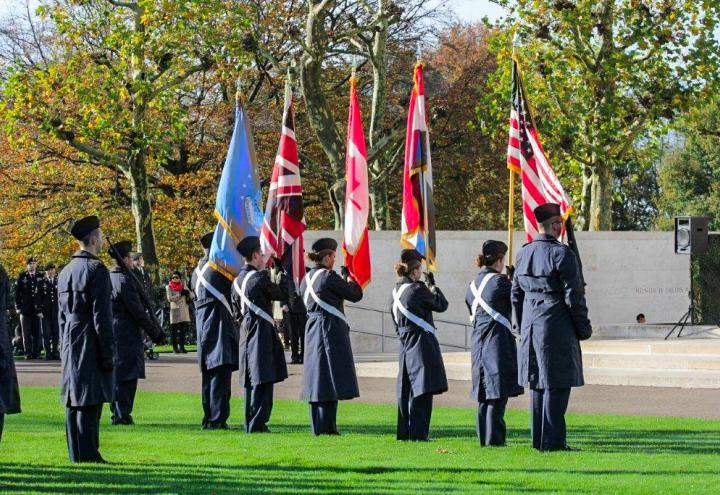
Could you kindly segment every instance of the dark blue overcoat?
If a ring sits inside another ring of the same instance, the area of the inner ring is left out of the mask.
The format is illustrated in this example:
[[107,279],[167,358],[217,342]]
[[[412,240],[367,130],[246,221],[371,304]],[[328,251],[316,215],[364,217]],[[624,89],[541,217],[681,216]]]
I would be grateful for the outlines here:
[[530,243],[523,247],[518,254],[512,288],[513,324],[520,335],[520,347],[518,351],[519,383],[536,389],[577,387],[584,384],[581,350],[579,341],[589,338],[592,333],[581,275],[575,254],[565,245],[548,235],[540,234]]
[[145,378],[145,365],[143,339],[143,331],[152,336],[156,336],[156,330],[141,301],[134,283],[123,273],[122,269],[116,266],[110,270],[110,276],[112,288],[113,330],[115,341],[115,381],[124,381]]
[[62,370],[61,375],[61,400],[64,405],[73,407],[90,406],[113,401],[113,374],[114,342],[112,326],[111,285],[108,269],[95,255],[82,250],[74,253],[70,261],[58,275],[59,328],[60,332]]
[[[405,317],[402,313],[398,311],[398,321],[393,320],[400,343],[399,358],[399,372],[397,382],[397,396],[401,397],[401,390],[403,374],[407,371],[414,397],[426,394],[439,394],[448,390],[448,383],[439,343],[435,335],[423,329]],[[407,310],[427,322],[434,327],[433,312],[445,312],[448,307],[448,302],[440,289],[436,287],[431,290],[421,281],[413,282],[408,277],[402,277],[396,284],[396,289],[405,284],[411,284],[400,296],[400,300]],[[390,300],[390,309],[392,313],[393,299],[391,295]]]
[[[510,330],[490,316],[482,307],[478,306],[475,316],[472,321],[473,329],[471,336],[471,365],[472,385],[471,398],[476,401],[482,401],[516,396],[523,393],[523,388],[518,383],[517,349],[515,337]],[[482,298],[491,308],[504,317],[507,321],[511,321],[511,282],[505,275],[501,275],[490,267],[482,267],[473,282],[476,288],[479,288],[484,278],[489,274],[496,274],[488,281],[481,294]],[[468,287],[466,294],[466,303],[472,316],[472,308],[475,297],[473,291]]]
[[[304,357],[304,372],[302,398],[310,402],[319,402],[351,399],[360,396],[349,333],[349,328],[346,322],[322,309],[313,299],[309,298],[307,303],[308,319],[306,326]],[[314,286],[319,299],[343,312],[343,300],[354,302],[361,301],[363,294],[361,286],[353,281],[346,281],[332,270],[325,270],[315,282]],[[320,267],[315,267],[309,271],[301,285],[301,293],[305,294],[308,280]]]
[[252,310],[246,309],[244,316],[241,311],[241,299],[235,287],[241,288],[245,278],[251,274],[255,274],[246,284],[246,294],[249,300],[271,317],[273,313],[272,308],[272,301],[287,298],[285,292],[279,285],[272,282],[267,271],[263,270],[259,272],[247,264],[239,273],[233,285],[232,301],[233,315],[240,324],[240,332],[239,367],[241,384],[246,387],[255,386],[266,383],[275,383],[285,380],[288,376],[283,345],[280,340],[274,325],[257,315]]
[[9,295],[9,279],[6,272],[2,266],[0,266],[0,414],[15,414],[21,411],[19,390],[13,353],[10,334],[8,330],[7,314]]
[[213,296],[202,283],[196,283],[198,274],[207,262],[207,258],[202,258],[198,263],[197,271],[193,274],[192,281],[196,295],[195,308],[197,336],[198,360],[201,370],[210,370],[222,366],[230,366],[232,370],[237,370],[239,366],[239,341],[238,330],[231,313],[230,302],[230,291],[225,295],[228,306]]

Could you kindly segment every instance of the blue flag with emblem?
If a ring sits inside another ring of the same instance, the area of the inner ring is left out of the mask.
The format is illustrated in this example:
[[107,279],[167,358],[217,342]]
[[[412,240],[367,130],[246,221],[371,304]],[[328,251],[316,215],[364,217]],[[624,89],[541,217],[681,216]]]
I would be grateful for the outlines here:
[[229,308],[228,304],[232,282],[244,264],[244,260],[237,249],[238,243],[246,236],[259,234],[263,218],[263,213],[260,207],[261,191],[257,173],[257,162],[250,121],[243,107],[238,102],[236,106],[234,129],[218,188],[214,214],[218,221],[209,254],[208,269],[204,270],[201,279],[203,285]]

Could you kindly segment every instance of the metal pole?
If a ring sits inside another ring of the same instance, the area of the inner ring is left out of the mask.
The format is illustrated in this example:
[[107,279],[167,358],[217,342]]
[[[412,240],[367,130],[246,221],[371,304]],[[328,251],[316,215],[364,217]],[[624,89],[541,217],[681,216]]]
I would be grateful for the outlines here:
[[468,327],[467,325],[463,325],[464,331],[464,348],[466,352],[468,349]]
[[384,315],[381,311],[380,315],[381,323],[381,352],[384,353],[385,351],[385,332],[384,319]]

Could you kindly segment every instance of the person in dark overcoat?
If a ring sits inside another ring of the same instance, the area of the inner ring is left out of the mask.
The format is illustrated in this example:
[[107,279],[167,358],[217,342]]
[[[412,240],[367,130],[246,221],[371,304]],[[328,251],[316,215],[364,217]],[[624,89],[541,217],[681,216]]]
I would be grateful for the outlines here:
[[38,359],[42,348],[42,311],[37,305],[37,290],[43,276],[36,270],[37,266],[37,261],[35,257],[30,257],[27,259],[26,270],[19,274],[16,280],[15,295],[15,301],[16,311],[19,316],[22,336],[24,353],[27,359]]
[[397,399],[398,405],[397,428],[397,440],[428,441],[432,410],[433,396],[448,391],[448,384],[439,343],[435,335],[435,328],[432,313],[446,311],[449,303],[439,288],[435,286],[434,277],[431,273],[426,274],[427,285],[422,280],[422,261],[424,257],[414,249],[406,249],[401,252],[401,261],[395,265],[395,269],[398,279],[390,299],[390,307],[393,320],[400,343],[399,356],[399,371],[397,381]]
[[79,242],[80,249],[73,254],[71,259],[58,276],[59,322],[61,337],[61,400],[66,409],[66,433],[69,459],[73,462],[105,462],[99,452],[99,426],[103,403],[111,402],[113,395],[114,341],[113,336],[111,295],[112,289],[108,269],[97,256],[103,247],[104,239],[97,216],[81,218],[72,225],[70,232]]
[[[285,277],[287,286],[287,300],[281,301],[284,321],[290,330],[291,364],[303,364],[304,345],[305,329],[307,321],[307,311],[305,307],[302,295],[298,290],[291,276]],[[306,273],[310,270],[306,268]]]
[[36,294],[36,305],[39,311],[42,316],[41,320],[42,328],[43,344],[45,355],[45,360],[59,360],[58,341],[59,337],[57,283],[56,268],[52,262],[45,266],[45,274],[38,284]]
[[113,244],[114,253],[120,257],[124,267],[119,266],[119,261],[110,254],[116,264],[110,271],[112,291],[113,331],[115,344],[114,399],[110,406],[113,425],[133,425],[134,421],[132,414],[138,381],[145,378],[145,364],[143,331],[156,342],[161,339],[161,329],[156,328],[140,298],[138,291],[142,289],[140,280],[130,278],[133,265],[131,254],[132,245],[130,241],[121,241]]
[[0,441],[1,443],[4,424],[4,419],[6,414],[16,414],[21,412],[21,404],[10,333],[8,327],[7,315],[10,285],[7,273],[2,265],[0,265]]
[[360,397],[349,333],[349,329],[343,310],[343,301],[359,302],[363,296],[362,287],[351,277],[346,267],[341,267],[342,277],[333,270],[338,242],[330,238],[321,238],[314,242],[308,257],[315,265],[306,275],[301,284],[301,291],[307,311],[307,320],[305,337],[303,387],[302,398],[310,403],[311,428],[315,435],[327,434],[338,435],[336,422],[338,401]]
[[145,263],[143,253],[139,252],[132,253],[132,264],[131,268],[145,291],[149,296],[153,296],[153,284],[151,275],[145,268]]
[[277,334],[272,314],[272,301],[286,298],[286,288],[272,282],[266,267],[266,261],[261,252],[259,237],[249,235],[239,243],[238,250],[247,262],[233,282],[232,304],[233,314],[240,327],[240,355],[239,370],[241,383],[245,388],[245,429],[247,433],[260,432],[270,432],[267,426],[272,410],[274,384],[285,380],[288,376],[283,346]]
[[562,233],[563,221],[558,204],[549,203],[538,207],[533,211],[538,225],[539,234],[518,252],[512,287],[513,327],[520,336],[520,346],[518,350],[518,363],[519,383],[531,389],[531,430],[533,447],[540,451],[573,450],[566,444],[566,425],[564,416],[567,409],[571,388],[584,385],[580,340],[588,339],[592,333],[579,263],[572,249],[558,241]]
[[488,240],[484,243],[476,261],[479,271],[466,293],[466,303],[470,312],[473,329],[471,336],[471,363],[472,385],[471,398],[478,403],[476,422],[476,432],[481,445],[504,446],[506,442],[506,427],[504,419],[505,409],[509,398],[522,394],[524,390],[517,382],[517,350],[516,341],[511,329],[511,304],[510,300],[511,282],[502,272],[508,247],[501,241]]
[[[200,238],[205,254],[200,260],[192,278],[193,287],[196,297],[195,307],[197,339],[197,356],[202,375],[202,401],[204,414],[202,424],[204,429],[228,429],[227,423],[230,413],[230,405],[232,373],[239,369],[239,341],[238,330],[233,319],[229,300],[221,301],[214,296],[203,282],[202,273],[208,262],[209,252],[213,237],[211,232]],[[231,298],[228,292],[227,299]]]

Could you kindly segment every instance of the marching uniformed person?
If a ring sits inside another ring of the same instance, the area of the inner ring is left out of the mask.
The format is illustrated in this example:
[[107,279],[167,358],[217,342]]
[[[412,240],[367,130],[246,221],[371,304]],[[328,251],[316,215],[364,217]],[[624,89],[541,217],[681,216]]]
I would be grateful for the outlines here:
[[230,413],[230,407],[232,372],[239,369],[239,347],[238,334],[228,301],[227,306],[213,295],[203,283],[201,275],[208,262],[209,253],[214,233],[207,233],[200,239],[205,255],[199,261],[192,279],[196,297],[197,356],[202,375],[202,401],[204,414],[202,424],[204,429],[228,429],[227,423]]
[[20,397],[12,348],[11,339],[8,329],[7,315],[9,295],[9,279],[7,273],[2,265],[0,265],[0,441],[1,443],[4,423],[4,418],[6,414],[16,414],[21,412]]
[[[115,344],[114,399],[110,406],[113,425],[132,425],[134,422],[132,414],[138,379],[145,379],[145,362],[143,336],[143,330],[156,342],[161,339],[161,329],[157,328],[147,313],[138,293],[138,285],[142,282],[130,279],[133,266],[131,255],[131,241],[121,241],[116,243],[108,251],[115,264],[110,271],[112,291],[113,332]],[[119,256],[125,268],[119,266]]]
[[280,300],[286,297],[281,286],[272,282],[268,272],[265,268],[266,262],[261,252],[259,237],[250,236],[243,239],[238,246],[238,250],[247,262],[233,282],[232,305],[234,318],[240,323],[240,358],[239,369],[241,382],[245,388],[245,429],[247,433],[260,432],[270,432],[267,426],[272,410],[274,384],[285,380],[288,376],[283,346],[278,336],[272,315],[272,301]]
[[395,265],[396,273],[399,277],[390,300],[391,313],[400,342],[399,361],[399,370],[397,384],[398,415],[397,420],[397,440],[428,441],[432,409],[433,395],[444,393],[449,389],[439,343],[436,337],[432,311],[443,312],[448,309],[448,301],[435,283],[432,273],[426,273],[427,286],[422,280],[422,261],[424,257],[414,249],[406,249],[401,252],[401,261]]
[[58,306],[56,266],[52,263],[45,265],[45,274],[38,284],[36,296],[37,300],[36,304],[42,316],[41,321],[42,325],[43,343],[45,354],[45,360],[59,360],[58,343],[59,336],[58,315]]
[[301,285],[301,290],[307,310],[308,319],[306,327],[304,356],[303,397],[310,405],[311,427],[315,435],[327,434],[338,435],[336,423],[338,401],[359,397],[359,390],[347,322],[343,310],[343,300],[354,302],[360,301],[364,295],[360,285],[351,278],[346,268],[342,267],[342,277],[332,270],[336,259],[337,242],[330,238],[321,238],[314,242],[307,258],[316,264],[306,275]]
[[518,253],[512,288],[513,322],[520,334],[519,363],[519,383],[531,389],[531,431],[533,448],[543,451],[572,450],[566,443],[566,427],[564,415],[567,408],[571,388],[584,385],[580,341],[588,339],[592,333],[578,259],[568,246],[558,242],[564,225],[559,205],[550,203],[537,207],[534,211],[540,233]]
[[15,301],[16,311],[20,318],[20,322],[24,353],[27,359],[38,359],[42,346],[42,312],[37,306],[37,289],[39,284],[42,279],[42,275],[36,271],[37,263],[36,257],[27,257],[26,270],[19,274],[16,281],[15,296]]
[[58,276],[59,322],[61,337],[61,369],[62,401],[66,408],[66,431],[69,459],[73,462],[91,462],[106,463],[99,452],[99,425],[103,403],[111,402],[113,393],[113,366],[114,344],[112,330],[111,282],[108,270],[97,257],[102,248],[104,240],[98,217],[90,216],[76,221],[69,231],[79,242],[80,249],[74,253],[70,261]]
[[476,263],[480,270],[466,293],[466,303],[470,311],[473,328],[471,349],[472,399],[478,402],[478,408],[476,420],[476,432],[481,445],[504,446],[506,442],[506,428],[504,416],[508,398],[522,394],[524,390],[518,383],[517,348],[514,335],[511,330],[511,304],[510,300],[511,282],[502,272],[507,251],[507,245],[500,241],[488,240],[483,244],[481,253],[477,258]]

